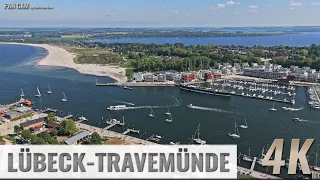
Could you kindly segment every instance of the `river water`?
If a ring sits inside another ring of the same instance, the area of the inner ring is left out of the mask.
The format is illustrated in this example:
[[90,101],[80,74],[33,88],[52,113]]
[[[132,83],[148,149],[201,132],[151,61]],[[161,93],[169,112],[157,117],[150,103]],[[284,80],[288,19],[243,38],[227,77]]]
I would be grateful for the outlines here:
[[[273,102],[234,96],[229,98],[198,94],[183,91],[176,87],[142,87],[136,88],[132,91],[117,87],[95,87],[96,78],[100,82],[113,82],[108,78],[83,75],[73,70],[64,68],[39,68],[34,66],[33,62],[47,54],[44,49],[19,45],[8,45],[0,44],[0,104],[10,103],[19,99],[21,87],[24,90],[26,97],[35,103],[35,108],[51,107],[61,110],[64,115],[71,113],[75,115],[83,115],[89,119],[88,124],[103,127],[107,126],[105,121],[110,115],[106,108],[111,105],[128,104],[135,104],[130,110],[111,112],[110,117],[120,119],[125,117],[126,127],[139,129],[141,133],[137,137],[147,138],[154,134],[160,135],[164,138],[160,143],[167,143],[171,141],[185,143],[189,143],[192,136],[200,123],[200,137],[210,144],[238,144],[238,152],[247,153],[250,146],[252,155],[258,155],[263,147],[271,144],[275,138],[285,138],[285,154],[287,158],[291,139],[298,138],[304,142],[308,137],[317,139],[320,129],[319,111],[313,110],[308,107],[304,88],[297,88],[296,103],[295,107],[304,107],[302,111],[293,112],[283,111],[281,107],[289,105],[281,103],[275,103],[278,112],[270,112]],[[246,117],[249,129],[240,129],[241,139],[230,139],[227,134],[234,131],[234,123],[243,124]],[[310,163],[314,163],[317,141],[309,152],[310,158]],[[172,114],[173,123],[169,124],[163,121],[167,118],[167,106]],[[197,106],[205,107],[204,110],[188,109],[187,105],[191,103]],[[34,97],[38,86],[43,95],[40,99]],[[292,117],[299,117],[306,120],[305,122],[293,122]],[[154,109],[155,117],[151,119],[147,116],[150,112],[150,107]],[[121,132],[125,130],[121,127],[115,127],[110,130]],[[50,95],[46,94],[48,84],[54,92]],[[67,95],[68,102],[62,102],[63,92]],[[265,171],[265,168],[257,167],[257,169]]]

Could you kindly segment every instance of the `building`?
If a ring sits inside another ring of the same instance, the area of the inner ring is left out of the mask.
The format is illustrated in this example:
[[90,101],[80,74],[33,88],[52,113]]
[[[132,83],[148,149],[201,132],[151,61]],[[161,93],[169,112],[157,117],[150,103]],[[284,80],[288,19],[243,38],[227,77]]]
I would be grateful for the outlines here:
[[184,82],[189,82],[195,80],[195,75],[190,73],[186,73],[188,74],[184,74],[183,79]]
[[55,128],[59,127],[60,124],[55,122],[50,122],[46,124],[46,127],[49,128]]
[[20,114],[22,113],[20,113],[16,111],[10,111],[6,113],[5,113],[4,117],[11,120],[12,119],[17,118],[22,115]]
[[23,107],[18,107],[13,110],[16,111],[20,113],[27,113],[32,111],[33,110],[29,107],[21,106]]
[[8,111],[9,108],[6,106],[0,106],[0,116],[4,114]]
[[166,75],[164,74],[158,74],[157,77],[157,81],[160,82],[166,82]]
[[144,78],[143,75],[143,73],[141,72],[137,72],[139,73],[135,73],[132,79],[132,81],[138,82],[142,82]]
[[147,74],[145,75],[144,76],[144,81],[147,82],[154,82],[155,78],[153,74]]
[[76,145],[84,140],[85,140],[91,137],[91,133],[88,131],[83,131],[85,132],[81,132],[75,135],[64,141],[66,143],[64,144],[71,145]]
[[36,129],[43,126],[45,118],[42,118],[38,119],[30,121],[25,122],[20,124],[20,125],[23,129],[24,130],[28,130],[32,128],[35,128]]

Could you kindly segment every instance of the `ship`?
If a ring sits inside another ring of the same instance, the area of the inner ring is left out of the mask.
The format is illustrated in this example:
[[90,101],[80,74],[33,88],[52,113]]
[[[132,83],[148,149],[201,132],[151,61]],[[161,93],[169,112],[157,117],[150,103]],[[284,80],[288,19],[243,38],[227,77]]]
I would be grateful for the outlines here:
[[188,108],[194,109],[194,106],[191,104],[187,105]]
[[126,109],[126,105],[117,105],[115,106],[110,106],[106,109],[111,110],[125,110]]
[[207,88],[203,89],[199,87],[191,85],[186,85],[180,84],[180,89],[193,92],[205,94],[212,95],[221,96],[230,97],[233,92],[225,91],[215,91],[210,88]]

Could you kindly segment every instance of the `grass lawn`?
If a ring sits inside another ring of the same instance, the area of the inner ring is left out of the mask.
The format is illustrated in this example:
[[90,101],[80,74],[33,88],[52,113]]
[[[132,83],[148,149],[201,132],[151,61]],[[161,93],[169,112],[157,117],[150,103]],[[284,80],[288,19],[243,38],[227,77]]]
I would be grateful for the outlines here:
[[108,140],[103,143],[106,145],[127,145],[132,143],[129,143],[124,140],[114,137],[104,137]]
[[75,63],[84,64],[103,64],[114,65],[118,65],[123,62],[124,62],[124,59],[119,54],[111,52],[111,51],[104,50],[91,48],[86,48],[70,46],[60,46],[63,48],[72,53],[74,53],[76,54]]
[[80,38],[86,38],[89,36],[77,35],[63,35],[65,36],[61,36],[61,38],[66,38],[70,39],[71,37],[71,39]]
[[238,173],[237,178],[238,179],[252,179],[252,177],[251,176],[243,175],[239,175]]

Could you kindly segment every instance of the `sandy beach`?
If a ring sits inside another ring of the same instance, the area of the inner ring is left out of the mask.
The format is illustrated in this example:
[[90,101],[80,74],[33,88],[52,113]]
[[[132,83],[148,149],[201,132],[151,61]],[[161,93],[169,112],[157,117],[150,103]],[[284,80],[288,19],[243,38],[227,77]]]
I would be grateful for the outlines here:
[[48,51],[48,55],[44,58],[38,61],[37,64],[39,66],[63,67],[71,68],[76,70],[80,73],[85,74],[99,76],[104,76],[109,77],[113,79],[119,83],[124,83],[127,79],[125,75],[125,68],[120,67],[116,66],[101,65],[97,64],[77,64],[74,62],[75,54],[71,53],[60,47],[50,45],[46,44],[34,44],[14,43],[1,43],[4,44],[15,44],[33,46],[40,47],[45,49]]

